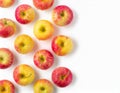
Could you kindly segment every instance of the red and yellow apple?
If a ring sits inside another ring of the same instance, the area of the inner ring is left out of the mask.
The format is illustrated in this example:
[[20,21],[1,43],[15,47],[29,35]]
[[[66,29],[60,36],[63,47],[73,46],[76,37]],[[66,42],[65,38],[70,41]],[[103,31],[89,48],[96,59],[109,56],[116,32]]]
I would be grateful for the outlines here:
[[34,35],[35,35],[37,39],[41,40],[45,40],[49,38],[53,35],[54,31],[54,27],[51,22],[50,22],[47,20],[39,20],[35,23],[34,28]]
[[33,21],[35,17],[35,13],[34,10],[30,5],[26,4],[21,4],[23,5],[20,5],[16,8],[15,15],[17,21],[22,24],[27,24]]
[[43,70],[45,70],[49,68],[53,65],[54,61],[54,57],[50,51],[44,49],[42,50],[37,51],[34,55],[34,64],[39,68]]
[[0,0],[0,7],[5,8],[7,8],[13,5],[15,1],[16,0]]
[[69,36],[61,35],[57,35],[59,36],[54,37],[52,41],[52,46],[51,44],[52,48],[52,49],[56,55],[60,56],[64,56],[71,52],[73,48],[73,43],[71,39],[72,38],[67,37]]
[[72,81],[72,73],[68,68],[64,67],[57,67],[59,68],[55,68],[52,73],[52,79],[55,84],[60,87],[65,87],[69,85]]
[[12,36],[16,31],[16,24],[10,19],[6,18],[2,18],[1,20],[0,18],[0,37],[6,38]]
[[49,80],[45,79],[41,79],[37,81],[36,82],[34,85],[34,93],[53,93],[54,89],[53,85],[52,84]]
[[28,53],[32,51],[34,47],[34,43],[33,39],[29,36],[25,34],[24,34],[17,36],[17,37],[14,42],[14,44],[15,48],[18,53],[24,54]]
[[13,73],[13,77],[17,84],[24,86],[28,85],[33,82],[33,81],[35,77],[35,73],[32,67],[26,64],[22,64],[20,65],[15,68]]
[[14,55],[13,54],[9,49],[5,48],[0,48],[0,69],[4,69],[7,68],[11,66],[14,60]]
[[64,26],[70,24],[73,19],[73,12],[72,11],[68,6],[64,5],[60,5],[56,7],[55,7],[52,12],[52,19],[55,24],[59,26]]
[[8,80],[0,80],[0,93],[15,93],[15,88],[12,82]]
[[55,0],[33,0],[33,3],[35,7],[41,10],[45,10],[49,8],[53,5],[54,1]]

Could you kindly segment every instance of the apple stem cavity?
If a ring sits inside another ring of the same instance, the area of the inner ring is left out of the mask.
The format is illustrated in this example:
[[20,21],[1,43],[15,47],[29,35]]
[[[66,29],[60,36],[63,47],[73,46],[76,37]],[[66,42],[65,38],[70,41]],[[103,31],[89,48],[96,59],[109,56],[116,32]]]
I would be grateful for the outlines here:
[[41,27],[40,30],[41,32],[45,32],[45,27]]
[[67,77],[64,75],[63,75],[59,78],[62,80],[63,80]]
[[61,47],[64,47],[64,43],[63,40],[60,44]]
[[33,74],[30,73],[29,75],[25,76],[24,74],[20,74],[20,77],[23,78],[27,78],[31,76]]
[[39,59],[41,63],[44,63],[45,62],[45,58],[42,54]]
[[25,13],[23,12],[21,12],[21,16],[25,16]]
[[23,78],[24,76],[24,74],[20,74],[20,77]]
[[7,25],[7,21],[5,19],[4,24]]
[[43,87],[41,87],[40,90],[43,91],[46,89]]
[[0,57],[0,61],[3,61],[3,57]]
[[6,89],[3,87],[1,87],[0,91],[4,92]]
[[20,46],[23,47],[26,45],[24,43],[20,43]]
[[61,17],[65,17],[63,16],[65,15],[63,11],[62,11],[60,15]]

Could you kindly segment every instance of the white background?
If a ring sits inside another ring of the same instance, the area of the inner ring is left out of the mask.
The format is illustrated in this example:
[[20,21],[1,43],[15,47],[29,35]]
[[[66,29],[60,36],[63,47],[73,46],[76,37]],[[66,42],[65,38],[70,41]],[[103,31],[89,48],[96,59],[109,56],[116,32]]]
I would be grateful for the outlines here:
[[[33,93],[33,85],[36,80],[41,78],[45,78],[50,80],[51,82],[51,73],[56,67],[63,66],[68,67],[73,73],[73,81],[69,86],[64,88],[60,88],[55,86],[55,92],[53,93],[78,93],[76,92],[83,93],[120,93],[120,5],[119,0],[64,0],[55,0],[55,2],[53,6],[49,9],[45,11],[41,11],[36,9],[33,5],[32,0],[17,0],[15,4],[12,7],[4,9],[5,8],[0,8],[0,18],[5,18],[3,17],[9,18],[15,21],[17,25],[17,33],[11,37],[6,39],[0,38],[0,47],[5,47],[10,49],[14,53],[15,57],[15,62],[10,68],[3,70],[0,69],[0,80],[2,79],[6,79],[11,80],[14,84],[16,88],[16,93]],[[54,7],[61,4],[66,5],[67,5],[73,10],[74,14],[74,19],[70,25],[63,27],[59,27],[55,25],[56,31],[53,37],[48,40],[42,41],[37,40],[34,35],[33,32],[33,26],[36,21],[37,20],[42,19],[46,19],[51,21],[52,23],[51,16],[51,12]],[[51,41],[54,36],[59,34],[63,34],[69,36],[73,39],[74,43],[74,49],[69,55],[62,57],[55,56],[55,62],[53,66],[49,69],[44,71],[37,68],[36,67],[33,63],[33,56],[35,52],[36,51],[40,49],[45,49],[44,48],[49,50],[53,53],[51,49]],[[35,70],[36,72],[36,77],[35,81],[31,84],[27,86],[23,87],[16,84],[13,78],[12,74],[13,70],[17,65],[21,64],[24,63],[31,65]],[[21,4],[29,4],[35,9],[36,13],[36,19],[31,23],[26,25],[22,25],[17,22],[15,18],[14,14],[16,7]],[[29,35],[35,40],[36,44],[34,51],[28,54],[24,55],[18,54],[14,48],[14,39],[19,35],[24,33]]]

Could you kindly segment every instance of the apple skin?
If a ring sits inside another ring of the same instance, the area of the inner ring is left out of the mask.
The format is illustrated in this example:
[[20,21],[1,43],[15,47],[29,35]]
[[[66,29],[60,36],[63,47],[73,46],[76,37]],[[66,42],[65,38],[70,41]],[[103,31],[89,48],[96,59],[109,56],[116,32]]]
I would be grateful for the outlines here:
[[41,10],[45,10],[49,8],[53,5],[54,1],[55,0],[33,0],[33,3],[35,7]]
[[15,93],[15,88],[12,82],[8,80],[0,80],[0,93]]
[[21,4],[23,5],[20,5],[16,8],[15,13],[15,17],[18,22],[22,24],[27,24],[33,21],[35,17],[35,13],[33,9],[30,5],[25,4]]
[[39,79],[39,81],[38,79],[34,85],[34,93],[53,93],[54,89],[53,85],[52,84],[49,80],[45,79]]
[[59,87],[65,87],[69,85],[72,81],[72,77],[73,77],[72,73],[68,68],[64,67],[58,67],[54,69],[52,73],[52,81]]
[[35,23],[34,28],[34,35],[35,35],[37,39],[41,40],[45,40],[49,38],[53,35],[54,31],[54,27],[51,22],[50,22],[47,20],[39,20]]
[[0,7],[5,8],[7,8],[13,5],[15,1],[16,0],[0,0]]
[[1,18],[0,21],[0,37],[6,38],[12,36],[16,31],[16,25],[11,19],[5,18]]
[[71,23],[73,19],[73,12],[68,6],[64,5],[60,5],[56,7],[55,7],[52,12],[52,19],[55,24],[59,26],[63,26],[67,25]]
[[45,70],[49,68],[53,65],[54,61],[54,57],[50,51],[44,49],[42,50],[37,51],[34,55],[34,64],[39,68],[43,70]]
[[23,34],[18,36],[17,36],[14,42],[14,46],[17,52],[22,54],[26,54],[32,51],[34,47],[34,43],[33,39],[29,36],[25,34]]
[[22,65],[18,65],[14,70],[13,73],[13,77],[17,84],[22,85],[20,86],[24,86],[28,85],[33,82],[33,81],[35,77],[35,73],[32,67],[26,64],[20,64]]
[[11,66],[14,60],[14,55],[13,54],[9,49],[5,48],[0,48],[0,69],[5,69]]
[[51,48],[52,46],[52,49],[56,55],[60,56],[64,56],[68,54],[72,51],[73,47],[73,43],[71,39],[72,38],[67,37],[69,36],[61,35],[57,35],[59,36],[54,37],[52,41]]

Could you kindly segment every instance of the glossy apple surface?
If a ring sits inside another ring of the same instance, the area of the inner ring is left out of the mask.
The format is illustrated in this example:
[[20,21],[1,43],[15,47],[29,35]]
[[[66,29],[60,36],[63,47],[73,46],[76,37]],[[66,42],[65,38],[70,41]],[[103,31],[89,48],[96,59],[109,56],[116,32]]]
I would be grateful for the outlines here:
[[35,73],[32,67],[26,64],[22,64],[20,65],[15,68],[13,73],[13,77],[17,84],[24,86],[28,85],[33,82],[33,81],[35,77]]
[[59,68],[55,68],[52,73],[52,79],[55,84],[59,87],[65,87],[69,85],[72,81],[72,73],[68,68],[64,67],[57,67]]
[[33,0],[33,3],[35,7],[41,10],[45,10],[49,8],[53,5],[54,1],[55,0]]
[[33,39],[29,36],[25,34],[23,34],[18,36],[17,36],[14,42],[14,46],[17,52],[22,54],[26,54],[32,51],[34,47],[34,43]]
[[55,7],[52,12],[52,19],[55,24],[59,26],[63,26],[67,25],[71,23],[73,19],[73,12],[68,6],[64,5],[60,5],[56,7]]
[[27,24],[33,21],[35,17],[35,13],[33,9],[30,5],[25,4],[21,4],[23,5],[20,5],[16,8],[15,13],[15,17],[18,22],[22,24]]
[[4,69],[7,68],[11,66],[14,60],[14,55],[13,54],[9,49],[5,48],[0,48],[0,69]]
[[49,38],[53,35],[54,31],[54,27],[53,27],[52,23],[47,20],[39,20],[35,23],[34,28],[34,35],[35,35],[37,39],[41,40],[45,40]]
[[6,38],[12,36],[16,31],[16,25],[11,19],[5,18],[1,18],[0,21],[0,37]]
[[34,55],[34,64],[39,68],[43,70],[45,70],[49,68],[53,65],[54,61],[54,57],[50,51],[44,49],[42,50],[37,51]]
[[34,85],[34,93],[53,93],[54,91],[53,85],[52,84],[49,80],[45,79],[41,79],[37,81],[36,82]]
[[59,36],[54,37],[52,41],[52,46],[51,44],[52,48],[52,49],[56,55],[60,56],[64,56],[68,54],[72,51],[73,47],[73,43],[71,39],[72,38],[67,37],[69,36],[61,35],[57,35]]
[[15,93],[15,88],[12,82],[8,80],[0,80],[0,93]]
[[0,7],[5,8],[7,8],[13,5],[15,1],[16,0],[0,0]]

